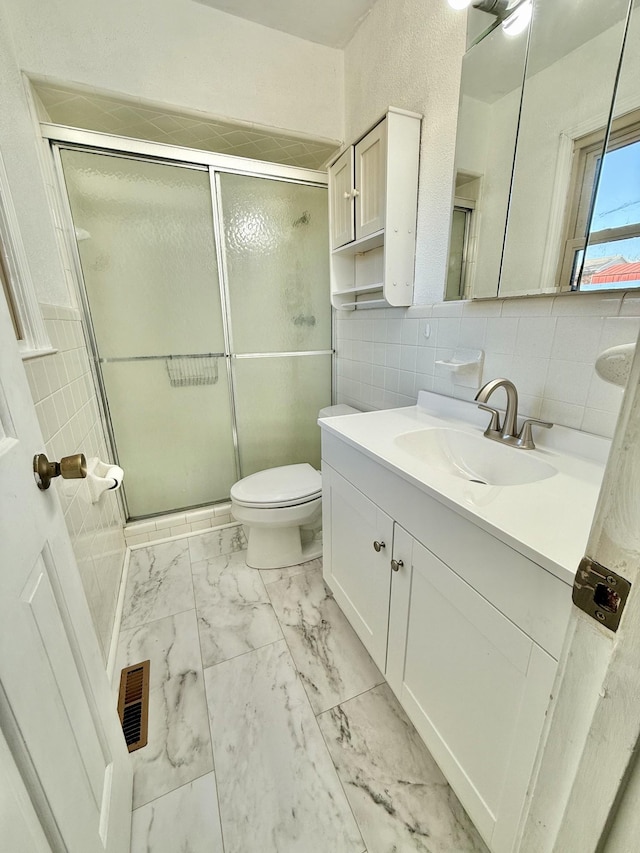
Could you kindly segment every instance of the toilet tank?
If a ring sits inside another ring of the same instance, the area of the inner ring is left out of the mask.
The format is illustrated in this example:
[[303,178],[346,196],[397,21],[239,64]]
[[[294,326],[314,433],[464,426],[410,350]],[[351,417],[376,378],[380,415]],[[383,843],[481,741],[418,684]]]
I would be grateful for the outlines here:
[[320,409],[318,417],[322,418],[359,413],[359,410],[345,404],[338,404],[336,405],[324,407]]

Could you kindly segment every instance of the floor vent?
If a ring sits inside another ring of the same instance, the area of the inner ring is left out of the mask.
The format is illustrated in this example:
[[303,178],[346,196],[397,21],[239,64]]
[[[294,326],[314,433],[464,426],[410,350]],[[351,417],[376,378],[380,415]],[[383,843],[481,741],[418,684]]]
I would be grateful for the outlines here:
[[148,734],[148,707],[150,660],[126,668],[121,671],[120,687],[118,701],[118,712],[129,753],[146,746]]

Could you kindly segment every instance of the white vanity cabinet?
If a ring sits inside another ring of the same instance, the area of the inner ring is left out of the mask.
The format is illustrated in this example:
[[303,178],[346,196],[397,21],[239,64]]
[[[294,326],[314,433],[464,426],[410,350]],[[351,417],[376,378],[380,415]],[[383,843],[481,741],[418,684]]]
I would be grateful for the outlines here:
[[329,224],[331,248],[331,294],[334,307],[345,309],[411,305],[413,288],[421,115],[390,107],[388,113],[360,139],[346,149],[329,167]]
[[[513,852],[519,823],[552,688],[571,604],[570,586],[354,447],[323,430],[324,573],[336,600],[363,641],[491,850],[495,853]],[[382,541],[386,546],[377,552],[372,543]]]

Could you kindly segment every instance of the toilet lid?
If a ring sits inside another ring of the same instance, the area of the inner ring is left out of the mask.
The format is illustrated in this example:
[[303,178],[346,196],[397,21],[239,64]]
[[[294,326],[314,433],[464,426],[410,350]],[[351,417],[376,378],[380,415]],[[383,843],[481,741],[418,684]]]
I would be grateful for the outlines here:
[[320,496],[322,487],[321,474],[307,463],[302,463],[268,469],[243,478],[232,486],[230,494],[232,499],[241,504],[255,506],[287,506],[308,501]]

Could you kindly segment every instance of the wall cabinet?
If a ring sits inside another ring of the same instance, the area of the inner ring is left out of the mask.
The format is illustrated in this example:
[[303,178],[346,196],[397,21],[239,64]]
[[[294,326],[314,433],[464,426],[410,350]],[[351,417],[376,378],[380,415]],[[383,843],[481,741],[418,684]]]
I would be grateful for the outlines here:
[[[324,575],[338,602],[382,672],[493,853],[513,852],[519,823],[557,667],[557,660],[570,611],[570,587],[494,538],[454,512],[335,437],[323,435],[323,507],[325,536]],[[527,573],[531,584],[518,584]],[[385,542],[379,551],[373,544]]]
[[329,201],[331,256],[331,283],[332,305],[345,309],[411,305],[413,293],[420,131],[421,116],[391,107],[386,116],[362,138],[343,152],[329,167]]

